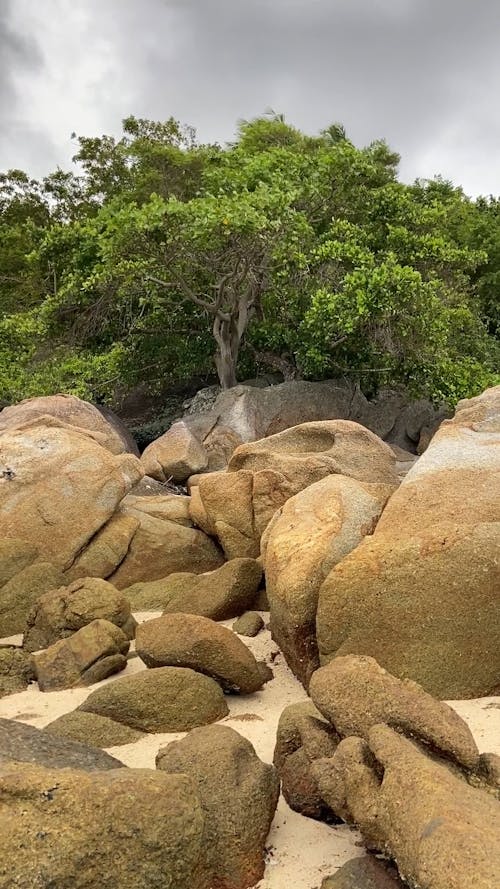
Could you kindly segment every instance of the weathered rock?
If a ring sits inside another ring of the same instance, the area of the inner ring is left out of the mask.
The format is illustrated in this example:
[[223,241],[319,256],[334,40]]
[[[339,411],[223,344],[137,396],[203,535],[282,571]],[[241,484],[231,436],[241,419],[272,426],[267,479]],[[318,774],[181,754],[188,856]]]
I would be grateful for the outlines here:
[[0,886],[32,889],[36,886],[52,886],[58,889],[83,889],[113,887],[124,889],[149,889],[169,886],[176,889],[192,889],[196,885],[195,870],[200,867],[204,818],[193,780],[183,775],[171,775],[146,769],[123,769],[90,774],[73,770],[58,771],[25,764],[8,763],[0,771]]
[[251,652],[231,630],[209,619],[195,615],[177,613],[163,616],[143,623],[138,627],[136,637],[136,651],[147,666],[154,668],[170,666],[186,667],[208,675],[217,681],[226,692],[251,693],[260,689],[266,681],[272,678],[272,672],[263,664],[258,664]]
[[12,430],[33,420],[43,420],[47,418],[54,418],[64,424],[93,437],[99,443],[113,454],[117,455],[126,452],[139,456],[137,446],[126,427],[113,412],[105,408],[99,408],[72,395],[58,394],[28,399],[3,409],[0,413],[0,434],[8,430]]
[[45,731],[13,720],[0,718],[0,763],[5,764],[13,760],[35,764],[53,769],[75,769],[91,771],[122,768],[123,764],[119,760],[96,748],[80,742],[48,735]]
[[377,849],[395,860],[401,877],[412,886],[427,886],[433,889],[491,889],[497,884],[500,871],[500,804],[492,795],[470,785],[444,765],[429,758],[411,742],[386,726],[378,725],[370,730],[368,743],[353,737],[343,740],[332,758],[315,761],[311,767],[323,797],[338,814],[358,825],[368,846]]
[[132,743],[145,736],[144,732],[118,722],[110,718],[93,713],[75,710],[60,717],[47,725],[44,731],[58,737],[82,742],[98,748],[103,748]]
[[479,752],[471,732],[467,725],[450,706],[435,699],[412,680],[399,680],[380,667],[373,658],[361,656],[347,656],[336,658],[313,674],[308,690],[314,703],[319,710],[331,723],[341,737],[358,736],[367,740],[371,729],[374,725],[383,723],[430,746],[432,750],[459,763],[467,769],[476,769],[479,762]]
[[316,640],[316,615],[320,586],[333,567],[358,545],[365,536],[372,533],[384,506],[394,487],[386,485],[365,483],[342,475],[330,475],[309,486],[290,499],[275,513],[262,537],[261,546],[266,578],[266,587],[270,605],[272,634],[283,652],[289,666],[307,688],[310,677],[320,664]]
[[49,646],[58,640],[67,638],[83,627],[98,619],[106,620],[120,628],[129,640],[135,635],[136,622],[131,613],[130,602],[111,584],[98,578],[85,578],[75,581],[70,585],[43,595],[36,603],[28,616],[26,629],[23,640],[24,650],[33,652]]
[[65,572],[66,583],[84,577],[108,577],[123,561],[126,557],[134,535],[140,525],[139,520],[135,517],[117,511],[92,539],[84,550],[75,560],[71,568]]
[[143,453],[141,458],[146,474],[162,482],[172,481],[183,481],[193,474],[204,471],[208,466],[208,458],[205,450],[182,420],[172,425],[168,431],[149,445]]
[[321,889],[404,889],[405,884],[400,880],[396,869],[387,863],[372,856],[365,856],[350,860],[336,871],[334,875],[324,879],[321,885]]
[[[16,540],[6,540],[0,541],[0,572],[6,580],[0,587],[0,636],[5,637],[23,632],[29,612],[34,604],[42,594],[64,583],[64,578],[62,572],[52,564],[37,558],[37,551],[29,544]],[[25,546],[26,562],[24,567],[17,569],[21,562],[21,552]],[[10,563],[9,552],[13,552],[13,560],[11,564],[12,571],[7,571],[6,566]],[[30,553],[29,560],[26,556]]]
[[428,692],[447,699],[481,696],[495,691],[500,683],[500,613],[498,599],[500,576],[500,386],[471,401],[459,404],[454,420],[443,423],[424,455],[420,458],[388,502],[372,537],[366,539],[332,571],[321,588],[317,618],[317,632],[322,664],[338,654],[357,653],[372,656],[394,675],[416,679]]
[[118,589],[129,587],[135,583],[160,579],[175,572],[189,571],[195,573],[201,573],[218,568],[225,561],[220,551],[211,539],[201,531],[195,529],[190,525],[186,510],[185,500],[175,495],[149,498],[135,497],[125,503],[122,509],[123,514],[139,519],[140,525],[131,542],[126,557],[109,579]]
[[395,486],[398,482],[395,466],[396,461],[392,450],[372,433],[357,424],[345,421],[331,421],[304,424],[274,435],[261,441],[239,447],[232,456],[227,472],[202,476],[197,487],[197,521],[204,522],[206,530],[217,535],[228,559],[240,556],[257,557],[260,551],[260,537],[276,511],[291,497],[310,485],[331,474],[340,474],[366,482]]
[[206,872],[209,879],[208,885],[228,889],[244,889],[255,884],[264,873],[264,845],[273,817],[279,794],[279,781],[275,768],[259,760],[250,742],[227,726],[211,726],[192,731],[183,740],[171,743],[159,751],[157,758],[158,769],[171,773],[187,774],[195,783],[205,815],[203,846],[206,851]]
[[232,630],[239,635],[250,637],[255,637],[264,627],[264,622],[261,616],[258,612],[248,611],[237,619],[232,626]]
[[274,761],[282,782],[282,792],[290,808],[308,817],[329,821],[337,820],[329,807],[321,797],[317,783],[311,772],[310,766],[317,758],[332,757],[340,739],[334,729],[322,716],[310,700],[296,704],[290,705],[283,710],[278,725]]
[[155,733],[179,731],[188,731],[192,728],[221,719],[229,713],[222,689],[213,679],[191,670],[178,667],[166,667],[135,674],[129,677],[124,677],[95,690],[78,709],[84,712],[96,713],[142,731]]
[[216,620],[225,620],[239,615],[252,603],[262,576],[262,568],[254,559],[234,559],[213,571],[197,575],[189,572],[175,573],[159,580],[147,583],[137,583],[125,589],[124,594],[130,601],[134,610],[152,610],[161,609],[167,612],[181,612],[200,615]]
[[0,522],[3,536],[35,543],[44,560],[64,571],[69,571],[95,536],[114,514],[117,506],[128,491],[144,474],[139,460],[130,454],[115,456],[95,441],[90,435],[71,426],[55,425],[61,421],[51,420],[52,425],[47,425],[44,418],[27,421],[23,427],[5,431],[0,437],[0,483],[1,493]]
[[34,671],[41,691],[47,691],[91,685],[125,668],[127,664],[126,654],[129,648],[129,640],[118,627],[106,620],[94,620],[67,638],[61,640],[33,656]]
[[15,693],[24,690],[35,677],[30,656],[18,648],[11,646],[2,646],[0,649],[0,697]]

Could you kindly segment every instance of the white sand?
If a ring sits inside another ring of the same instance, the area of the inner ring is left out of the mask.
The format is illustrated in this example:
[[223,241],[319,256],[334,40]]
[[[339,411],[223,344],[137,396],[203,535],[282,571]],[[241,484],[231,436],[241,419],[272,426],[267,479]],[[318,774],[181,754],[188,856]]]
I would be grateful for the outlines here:
[[[259,884],[259,889],[318,889],[323,878],[332,873],[346,861],[363,853],[363,846],[356,831],[344,825],[331,827],[293,812],[281,797],[267,842],[267,863],[265,876]],[[308,699],[302,687],[289,670],[268,631],[263,631],[254,639],[242,638],[258,659],[268,661],[274,673],[274,679],[259,692],[246,696],[228,696],[229,716],[222,720],[250,740],[262,761],[272,762],[278,719],[285,705]],[[88,688],[42,693],[34,683],[25,691],[0,699],[0,717],[15,719],[40,728],[82,703],[93,689],[105,683],[100,683]],[[480,750],[500,753],[500,697],[454,702],[449,702],[469,725]],[[130,767],[154,768],[156,752],[165,744],[182,737],[184,733],[148,735],[132,744],[109,748],[108,751]],[[103,682],[111,682],[124,675],[130,675],[146,668],[137,657],[129,662],[125,671]],[[160,612],[135,614],[139,622],[159,616]],[[20,642],[19,637],[11,637],[10,641]],[[278,654],[271,664],[272,653]]]

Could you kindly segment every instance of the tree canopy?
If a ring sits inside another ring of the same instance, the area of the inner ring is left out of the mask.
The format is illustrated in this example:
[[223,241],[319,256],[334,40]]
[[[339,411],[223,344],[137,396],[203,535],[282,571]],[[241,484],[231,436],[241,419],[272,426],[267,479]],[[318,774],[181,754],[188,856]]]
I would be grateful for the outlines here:
[[349,376],[369,393],[386,386],[402,386],[414,394],[454,402],[499,381],[500,202],[494,198],[468,199],[460,188],[440,179],[404,184],[397,179],[398,156],[382,141],[357,149],[340,124],[332,124],[313,138],[288,125],[281,115],[272,114],[240,123],[236,141],[226,147],[198,144],[194,131],[172,120],[160,123],[130,117],[124,121],[122,137],[79,138],[75,172],[57,171],[38,182],[17,169],[0,176],[0,400],[7,401],[63,390],[100,402],[110,402],[141,381],[153,390],[192,376],[208,378],[216,371],[223,387],[259,370],[280,368],[287,375],[314,379]]

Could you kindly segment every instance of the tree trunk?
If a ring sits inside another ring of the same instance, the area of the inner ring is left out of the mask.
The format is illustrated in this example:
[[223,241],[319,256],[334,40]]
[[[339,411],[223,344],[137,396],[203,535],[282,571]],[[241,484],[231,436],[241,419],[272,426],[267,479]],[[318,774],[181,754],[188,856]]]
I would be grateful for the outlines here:
[[213,331],[217,344],[217,351],[215,357],[215,362],[220,384],[222,389],[227,389],[237,385],[236,371],[240,344],[240,338],[238,334],[237,326],[234,319],[223,319],[216,317],[214,321]]

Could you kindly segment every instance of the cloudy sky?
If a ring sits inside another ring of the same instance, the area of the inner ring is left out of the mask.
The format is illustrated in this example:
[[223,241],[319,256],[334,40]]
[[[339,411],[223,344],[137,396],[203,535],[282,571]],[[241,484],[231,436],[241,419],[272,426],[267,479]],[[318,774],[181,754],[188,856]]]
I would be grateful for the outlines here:
[[500,194],[500,0],[0,0],[0,170],[18,166],[40,176],[59,165],[68,168],[75,146],[70,134],[119,133],[121,119],[130,114],[157,119],[173,116],[196,127],[201,140],[223,142],[232,138],[237,119],[254,117],[269,107],[286,115],[288,121],[313,134],[333,121],[343,122],[352,140],[360,146],[383,136],[402,155],[401,176],[405,181],[438,173],[463,185],[468,194]]

